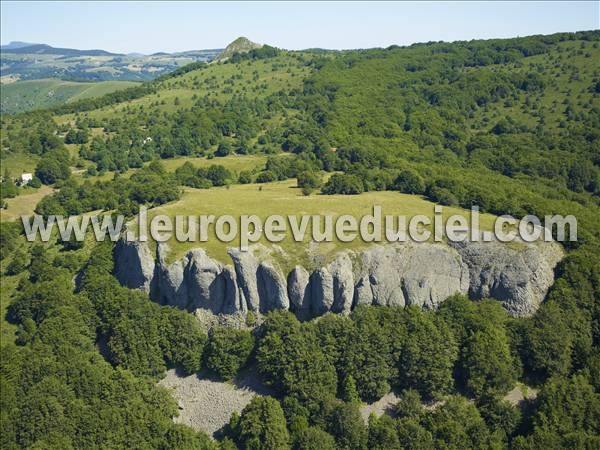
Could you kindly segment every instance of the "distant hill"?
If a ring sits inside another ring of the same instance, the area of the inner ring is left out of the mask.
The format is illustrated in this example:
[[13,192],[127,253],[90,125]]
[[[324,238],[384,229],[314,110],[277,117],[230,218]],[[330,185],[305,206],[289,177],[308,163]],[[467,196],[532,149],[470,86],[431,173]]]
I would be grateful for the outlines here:
[[98,49],[86,50],[53,47],[46,44],[32,44],[15,41],[1,47],[2,80],[29,80],[55,78],[73,81],[109,81],[114,80],[137,81],[144,81],[151,80],[193,62],[209,62],[221,53],[222,49],[193,50],[174,53],[159,52],[151,55],[145,55],[137,53],[120,54]]
[[11,114],[68,103],[78,100],[89,99],[137,85],[139,83],[124,81],[84,82],[72,82],[53,79],[21,81],[2,85],[0,107],[0,113],[5,114]]
[[5,51],[3,50],[8,50],[17,49],[30,46],[38,45],[39,44],[30,43],[19,41],[12,41],[8,44],[4,45],[0,45],[0,50]]
[[255,43],[244,37],[239,37],[232,42],[221,52],[217,58],[217,60],[224,60],[230,57],[236,53],[244,53],[254,49],[261,48],[263,45]]
[[6,53],[25,54],[39,54],[50,55],[73,56],[124,56],[124,55],[96,49],[88,50],[81,50],[66,48],[57,48],[44,44],[32,44],[34,45],[18,46],[14,46],[6,48],[2,47],[2,51]]

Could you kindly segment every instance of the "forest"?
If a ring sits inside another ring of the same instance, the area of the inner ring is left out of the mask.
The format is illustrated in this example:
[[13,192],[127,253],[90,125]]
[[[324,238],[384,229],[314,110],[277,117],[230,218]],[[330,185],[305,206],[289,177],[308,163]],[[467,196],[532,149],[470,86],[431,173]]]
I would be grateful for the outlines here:
[[[575,214],[579,223],[579,241],[563,243],[567,252],[545,301],[532,317],[512,318],[494,298],[475,302],[456,294],[435,310],[369,306],[355,308],[349,316],[332,314],[302,322],[289,311],[273,311],[261,318],[249,312],[242,327],[204,326],[186,311],[152,302],[146,294],[120,286],[115,277],[112,242],[28,244],[18,223],[3,223],[0,235],[3,276],[14,280],[3,326],[14,326],[14,339],[1,339],[1,448],[410,449],[520,449],[598,448],[600,441],[600,105],[600,31],[588,31],[498,40],[428,43],[335,53],[286,51],[267,46],[218,64],[195,64],[142,86],[52,109],[2,118],[2,158],[35,157],[34,184],[55,188],[34,207],[37,214],[121,213],[133,218],[140,205],[156,206],[179,200],[185,188],[211,189],[232,184],[266,183],[295,178],[305,196],[391,191],[421,196],[443,205],[480,208],[492,214]],[[179,408],[168,392],[156,384],[170,367],[189,375],[208,370],[217,380],[231,381],[245,370],[254,370],[275,395],[256,397],[219,432],[217,439],[172,421]],[[400,398],[392,414],[362,420],[359,408],[394,390]],[[232,171],[222,162],[237,155],[263,155],[267,162],[252,170]],[[538,397],[518,407],[504,398],[518,384],[535,389]],[[2,201],[22,194],[7,175],[2,182]],[[165,165],[179,158],[208,158],[211,164],[200,167],[186,161],[170,171]],[[263,79],[266,75],[284,77],[276,90]]]

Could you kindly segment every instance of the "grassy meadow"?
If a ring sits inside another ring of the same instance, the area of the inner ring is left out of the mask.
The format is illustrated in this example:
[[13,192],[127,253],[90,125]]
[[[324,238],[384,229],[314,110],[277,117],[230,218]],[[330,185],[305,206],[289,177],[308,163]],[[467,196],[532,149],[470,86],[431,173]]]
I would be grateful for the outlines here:
[[[407,223],[411,217],[421,213],[433,219],[435,204],[419,196],[403,194],[389,191],[381,192],[369,192],[354,196],[342,195],[316,195],[304,196],[296,185],[296,179],[262,184],[235,185],[204,190],[188,188],[180,200],[149,211],[149,221],[156,215],[163,214],[173,218],[176,215],[231,215],[239,221],[241,215],[257,214],[263,221],[271,214],[299,216],[304,214],[315,215],[333,215],[334,219],[344,214],[352,215],[359,221],[362,216],[372,214],[373,206],[378,205],[382,207],[382,215],[407,215]],[[283,241],[276,244],[270,243],[262,236],[259,242],[274,250],[271,257],[285,270],[290,269],[298,263],[310,268],[320,262],[328,260],[338,251],[344,249],[361,249],[369,244],[357,239],[349,243],[339,241],[316,243],[307,239],[302,243],[295,243],[288,224],[287,236]],[[168,260],[172,261],[180,257],[189,249],[200,247],[205,249],[210,256],[223,262],[229,263],[230,259],[227,254],[227,248],[239,246],[239,237],[231,243],[220,242],[215,236],[214,226],[210,226],[208,242],[178,242],[173,238],[168,242],[171,249]],[[444,219],[454,214],[462,214],[468,219],[470,213],[464,209],[444,207],[443,214]],[[481,216],[481,228],[487,230],[493,229],[494,216],[486,214]],[[310,223],[305,237],[310,236]]]
[[19,220],[22,215],[28,215],[33,214],[35,207],[40,200],[47,195],[51,194],[55,190],[49,186],[43,186],[36,190],[29,188],[25,188],[27,189],[26,193],[23,193],[14,198],[5,199],[8,208],[0,210],[0,221],[12,221]]
[[0,159],[0,163],[3,177],[7,172],[9,176],[18,177],[24,172],[34,173],[36,165],[40,158],[39,156],[30,154],[16,153],[7,154],[3,153],[3,157]]

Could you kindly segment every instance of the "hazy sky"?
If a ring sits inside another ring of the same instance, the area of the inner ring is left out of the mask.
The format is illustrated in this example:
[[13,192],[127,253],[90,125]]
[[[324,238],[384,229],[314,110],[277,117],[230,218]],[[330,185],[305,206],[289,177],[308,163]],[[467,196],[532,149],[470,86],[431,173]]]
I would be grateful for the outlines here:
[[238,36],[245,36],[255,41],[289,49],[317,47],[341,49],[377,47],[435,40],[449,41],[480,38],[509,37],[565,31],[600,29],[600,2],[455,2],[253,2],[204,3],[178,2],[14,2],[3,0],[1,4],[1,40],[3,44],[15,40],[82,49],[98,48],[116,52],[140,52],[145,53],[223,47]]

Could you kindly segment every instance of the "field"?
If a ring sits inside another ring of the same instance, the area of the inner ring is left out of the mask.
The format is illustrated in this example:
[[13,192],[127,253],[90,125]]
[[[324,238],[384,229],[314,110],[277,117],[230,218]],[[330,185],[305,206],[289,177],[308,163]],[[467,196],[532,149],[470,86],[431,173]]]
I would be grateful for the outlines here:
[[20,81],[1,85],[1,111],[5,114],[17,113],[39,108],[43,108],[102,95],[122,89],[134,86],[138,83],[127,81],[79,82],[65,81],[57,79],[41,79],[43,80]]
[[[418,196],[389,192],[370,192],[355,196],[335,195],[318,195],[304,196],[296,186],[296,180],[287,180],[279,182],[262,184],[236,185],[205,190],[188,189],[179,201],[149,211],[149,219],[159,214],[164,214],[170,217],[177,215],[199,215],[212,214],[216,216],[230,214],[239,221],[241,215],[257,214],[262,220],[272,214],[299,216],[305,214],[333,215],[334,219],[343,214],[350,214],[359,220],[363,215],[372,214],[373,205],[381,205],[383,215],[406,215],[408,220],[419,213],[432,218],[434,214],[434,204]],[[316,262],[328,259],[341,249],[358,249],[370,245],[357,239],[349,244],[335,240],[327,243],[311,243],[308,238],[301,244],[294,241],[288,228],[287,237],[277,245],[273,257],[283,269],[288,269],[299,263],[311,268]],[[239,239],[229,243],[220,242],[215,236],[214,227],[210,227],[208,242],[177,242],[174,238],[169,241],[172,251],[169,256],[170,261],[177,259],[191,248],[200,247],[204,248],[210,256],[224,262],[230,262],[227,252],[228,247],[239,246]],[[490,215],[481,215],[481,229],[492,229],[494,216]],[[461,213],[468,218],[470,212],[457,208],[445,207],[443,217]],[[272,245],[263,238],[259,241],[268,246]],[[307,237],[310,233],[309,227]]]
[[2,153],[2,158],[0,159],[0,163],[3,177],[7,171],[10,177],[19,177],[24,172],[33,173],[36,165],[39,159],[39,156],[30,154],[17,153],[13,154],[6,153]]
[[[233,155],[223,158],[189,157],[184,157],[162,160],[161,163],[168,172],[172,172],[188,161],[196,167],[207,167],[211,165],[222,165],[234,174],[247,170],[251,171],[264,167],[267,157],[263,155]],[[39,189],[35,190],[28,189],[17,197],[5,200],[9,208],[0,210],[1,221],[13,221],[19,219],[21,215],[32,214],[37,203],[45,196],[53,192],[52,188],[48,186],[43,186]],[[17,176],[23,172],[33,172],[37,159],[30,157],[12,156],[2,161],[2,170],[6,169],[11,176]],[[77,179],[95,181],[110,181],[114,176],[114,172],[108,172],[97,176],[87,177],[83,169],[73,169],[73,174]],[[129,178],[137,169],[131,169],[121,175]],[[76,145],[68,145],[69,149],[76,153]]]
[[0,221],[11,221],[18,220],[21,215],[26,215],[33,214],[36,205],[43,197],[52,193],[53,189],[48,186],[43,186],[34,192],[22,194],[14,198],[6,199],[7,209],[0,210]]

